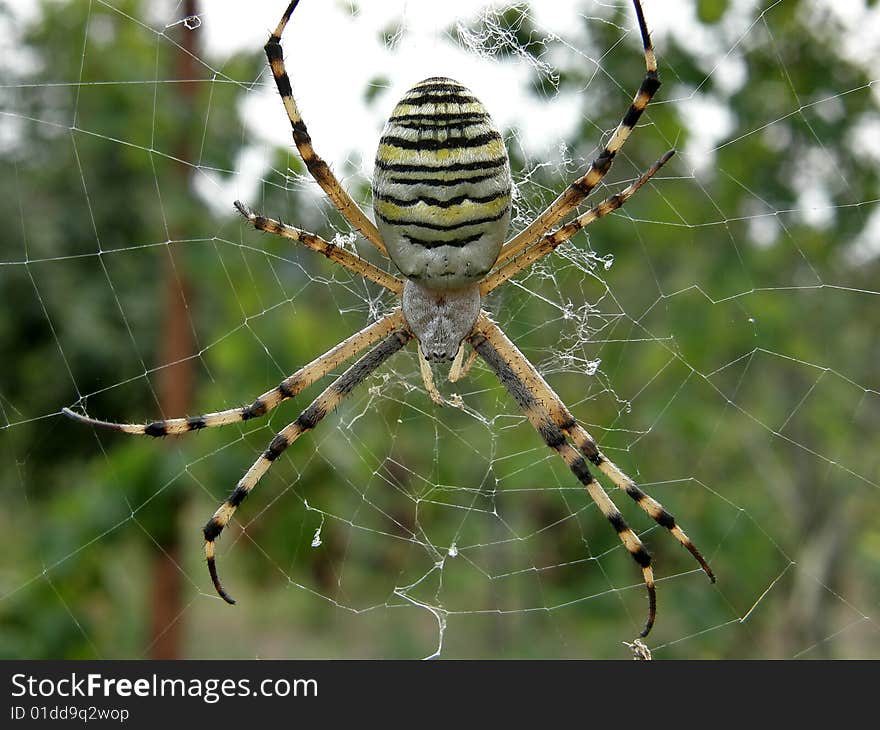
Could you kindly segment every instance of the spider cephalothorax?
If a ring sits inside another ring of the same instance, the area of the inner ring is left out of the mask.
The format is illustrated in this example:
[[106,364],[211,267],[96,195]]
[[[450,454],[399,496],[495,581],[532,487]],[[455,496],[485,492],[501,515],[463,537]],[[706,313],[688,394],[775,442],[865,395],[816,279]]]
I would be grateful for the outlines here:
[[[279,432],[204,527],[205,553],[214,588],[228,603],[235,603],[222,587],[216,572],[214,542],[275,459],[304,433],[312,429],[360,383],[414,338],[419,343],[423,380],[432,399],[441,404],[427,361],[453,360],[449,380],[461,378],[478,355],[497,376],[548,446],[559,454],[619,535],[621,541],[641,568],[649,598],[649,612],[641,637],[651,631],[656,610],[654,581],[650,555],[590,470],[591,463],[690,551],[713,582],[712,570],[669,512],[608,459],[534,367],[481,308],[485,295],[552,251],[590,223],[618,209],[671,158],[671,150],[626,188],[560,226],[602,180],[660,84],[654,54],[639,0],[634,1],[647,72],[626,114],[587,171],[523,230],[505,242],[510,216],[511,177],[507,152],[484,107],[463,85],[446,78],[429,78],[415,85],[394,109],[380,141],[373,184],[375,226],[341,186],[324,161],[316,153],[293,96],[280,45],[281,36],[299,0],[292,1],[264,48],[292,128],[294,141],[309,171],[342,215],[402,273],[403,279],[310,233],[254,213],[237,200],[235,206],[255,228],[299,242],[400,297],[401,304],[259,396],[251,405],[194,417],[168,419],[145,424],[121,424],[93,419],[64,408],[63,413],[81,422],[133,434],[160,436],[233,423],[261,416],[362,352],[372,347],[325,389],[295,420]],[[463,356],[467,345],[473,351],[465,364]]]

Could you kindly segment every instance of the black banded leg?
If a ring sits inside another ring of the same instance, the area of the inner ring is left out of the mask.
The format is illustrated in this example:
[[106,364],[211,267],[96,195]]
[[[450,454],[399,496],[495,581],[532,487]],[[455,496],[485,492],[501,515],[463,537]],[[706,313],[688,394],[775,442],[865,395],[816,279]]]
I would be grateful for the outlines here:
[[572,238],[579,231],[601,218],[619,209],[649,180],[665,165],[674,154],[674,149],[666,153],[635,181],[623,190],[611,196],[581,215],[555,230],[543,236],[538,242],[528,246],[511,260],[496,269],[480,283],[480,294],[484,297],[497,287],[555,250],[558,246]]
[[191,417],[164,419],[145,424],[127,424],[104,421],[88,417],[66,408],[62,409],[63,414],[76,421],[95,427],[99,427],[135,435],[146,435],[156,437],[181,434],[200,429],[221,426],[248,420],[265,415],[284,401],[295,396],[344,362],[404,325],[404,321],[400,308],[396,308],[392,312],[344,340],[325,353],[286,378],[273,389],[262,394],[247,406]]
[[311,175],[328,196],[343,217],[382,253],[388,254],[376,227],[346,192],[323,159],[317,155],[313,147],[311,138],[292,93],[292,89],[289,77],[286,71],[280,40],[284,30],[299,0],[293,0],[288,6],[275,30],[270,36],[265,46],[265,51],[274,78],[292,128],[293,138],[301,157]]
[[633,480],[601,452],[596,441],[583,426],[578,423],[560,398],[517,347],[487,315],[483,312],[476,326],[506,360],[518,369],[527,387],[548,411],[555,424],[569,437],[582,454],[619,488],[624,491],[658,524],[665,528],[692,554],[711,581],[715,583],[715,577],[708,563],[684,531],[678,526],[673,515],[660,503],[637,486]]
[[634,0],[634,4],[643,45],[646,68],[646,74],[626,113],[608,142],[592,163],[586,174],[574,182],[524,230],[505,244],[496,263],[501,263],[522,251],[540,238],[586,198],[605,176],[610,168],[615,157],[627,140],[647,106],[660,86],[656,60],[640,1]]
[[309,232],[284,224],[279,221],[255,213],[239,201],[235,201],[234,206],[248,222],[258,230],[276,235],[302,243],[307,247],[323,255],[330,260],[359,275],[382,286],[393,293],[400,295],[403,290],[403,281],[377,267],[355,254],[340,248],[335,244]]
[[688,550],[697,561],[711,582],[715,582],[716,578],[708,563],[687,535],[677,523],[674,516],[658,501],[645,492],[625,473],[602,453],[593,437],[569,414],[563,428],[581,452],[611,480],[617,487],[623,491],[659,525],[667,529],[680,544]]
[[568,443],[564,434],[551,417],[547,410],[513,366],[489,341],[485,335],[477,330],[469,339],[473,347],[486,362],[519,405],[530,422],[548,446],[559,454],[586,489],[590,496],[614,528],[623,544],[641,569],[648,594],[649,603],[648,618],[639,636],[646,637],[653,626],[656,614],[656,594],[650,555],[638,537],[628,526],[617,508],[592,475],[583,456]]
[[238,483],[230,495],[220,506],[204,527],[205,553],[210,575],[216,591],[230,605],[235,602],[222,587],[216,570],[214,543],[229,522],[237,508],[250,493],[275,460],[294,442],[303,434],[313,429],[325,416],[334,411],[343,399],[391,356],[405,346],[412,336],[408,331],[398,329],[372,350],[358,360],[314,400],[300,415],[296,420],[281,430]]

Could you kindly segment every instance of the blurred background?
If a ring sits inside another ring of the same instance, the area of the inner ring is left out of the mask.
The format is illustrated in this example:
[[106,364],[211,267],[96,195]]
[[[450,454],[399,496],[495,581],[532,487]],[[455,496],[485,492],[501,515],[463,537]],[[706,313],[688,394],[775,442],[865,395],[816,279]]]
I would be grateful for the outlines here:
[[[231,207],[235,198],[383,263],[324,201],[298,158],[261,48],[284,2],[0,2],[0,209],[7,228],[0,244],[0,490],[0,656],[7,658],[463,658],[627,658],[647,608],[639,571],[563,463],[541,441],[488,371],[477,363],[467,381],[439,386],[452,404],[437,408],[424,393],[412,351],[400,354],[273,466],[218,543],[219,573],[239,604],[230,608],[215,595],[203,563],[201,527],[272,437],[320,391],[316,386],[262,420],[158,441],[93,430],[60,416],[64,405],[106,420],[139,422],[242,405],[394,305],[392,298],[310,252],[246,228]],[[684,550],[622,494],[611,494],[656,558],[658,622],[647,644],[659,658],[863,658],[880,656],[880,201],[879,14],[874,2],[706,0],[697,3],[644,1],[665,83],[592,203],[623,187],[672,146],[679,155],[630,203],[494,294],[486,305],[616,462],[670,509],[711,562],[719,581],[711,586]],[[356,199],[369,210],[369,175],[383,121],[405,89],[428,75],[451,75],[475,90],[503,131],[516,176],[515,229],[521,228],[583,170],[620,120],[645,71],[632,5],[621,0],[506,4],[302,2],[284,38],[288,69],[315,144]]]

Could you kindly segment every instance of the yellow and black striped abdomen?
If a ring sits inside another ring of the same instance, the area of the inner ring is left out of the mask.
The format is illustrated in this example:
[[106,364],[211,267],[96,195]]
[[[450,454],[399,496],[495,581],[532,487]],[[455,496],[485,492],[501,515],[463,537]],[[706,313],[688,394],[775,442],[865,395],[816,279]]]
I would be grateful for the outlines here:
[[493,266],[504,240],[510,219],[511,178],[508,156],[501,137],[482,104],[462,85],[448,78],[429,78],[413,87],[396,106],[384,130],[377,154],[373,185],[375,219],[391,258],[403,275],[430,289],[461,288],[481,279]]

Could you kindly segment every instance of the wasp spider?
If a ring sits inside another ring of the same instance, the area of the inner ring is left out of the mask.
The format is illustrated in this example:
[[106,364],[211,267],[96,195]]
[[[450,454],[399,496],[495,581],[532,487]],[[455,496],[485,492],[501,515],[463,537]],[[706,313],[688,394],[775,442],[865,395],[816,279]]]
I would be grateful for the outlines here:
[[[399,306],[295,372],[246,407],[137,425],[99,421],[64,408],[64,414],[80,422],[132,434],[163,436],[234,423],[262,416],[367,348],[372,348],[325,389],[296,419],[277,434],[204,527],[206,560],[215,589],[229,603],[235,603],[218,580],[213,545],[236,511],[274,461],[303,434],[312,429],[377,368],[414,339],[418,343],[423,381],[432,398],[441,400],[433,384],[429,362],[451,362],[449,380],[459,380],[478,355],[498,377],[547,445],[559,454],[596,503],[642,571],[649,598],[648,617],[640,636],[647,636],[655,620],[656,602],[651,556],[589,469],[591,463],[691,552],[710,579],[715,580],[710,567],[670,513],[604,455],[591,435],[578,423],[554,391],[481,306],[487,294],[552,251],[589,224],[621,207],[671,158],[671,150],[628,187],[562,225],[558,225],[599,185],[660,84],[655,57],[639,0],[634,5],[644,49],[646,75],[623,119],[584,175],[575,181],[526,228],[505,242],[510,216],[511,176],[507,150],[484,106],[462,85],[448,78],[429,78],[413,86],[395,107],[379,141],[372,187],[375,225],[349,196],[315,149],[292,92],[279,41],[299,0],[292,1],[264,48],[292,129],[293,140],[308,170],[342,215],[394,265],[399,277],[313,234],[252,212],[238,200],[234,206],[254,228],[297,241],[400,297]],[[473,350],[465,363],[465,343]]]

